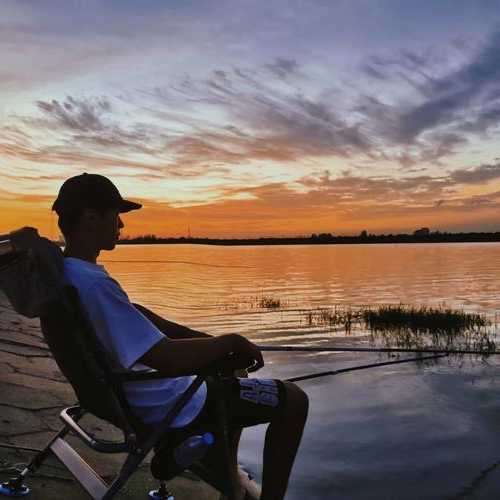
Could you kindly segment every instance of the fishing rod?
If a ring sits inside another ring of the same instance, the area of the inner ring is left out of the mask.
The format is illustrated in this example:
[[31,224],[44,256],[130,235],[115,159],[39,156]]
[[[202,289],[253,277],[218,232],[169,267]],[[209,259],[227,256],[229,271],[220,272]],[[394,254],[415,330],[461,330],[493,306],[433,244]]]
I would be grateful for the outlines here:
[[261,345],[256,346],[262,352],[362,352],[385,353],[409,353],[432,354],[443,354],[447,355],[454,354],[461,354],[484,355],[500,354],[500,351],[471,350],[463,349],[447,349],[417,348],[393,348],[349,347],[344,346],[330,347],[302,346],[277,345],[279,346]]
[[446,354],[438,354],[440,355],[426,356],[422,356],[406,359],[361,365],[352,367],[348,367],[335,370],[314,373],[285,379],[285,381],[292,382],[297,382],[327,376],[331,376],[354,371],[366,369],[409,362],[414,362],[441,358],[449,356]]
[[447,349],[442,350],[426,348],[417,349],[405,348],[380,348],[358,347],[347,347],[343,346],[333,347],[297,346],[280,345],[276,346],[256,345],[261,352],[352,352],[387,353],[403,353],[432,354],[432,356],[419,356],[407,359],[368,364],[309,374],[286,379],[286,381],[293,382],[297,382],[327,376],[331,376],[353,371],[397,364],[411,362],[415,362],[440,358],[449,356],[451,354],[473,354],[477,355],[494,354],[500,354],[500,352],[495,351],[473,350],[457,349],[453,350]]

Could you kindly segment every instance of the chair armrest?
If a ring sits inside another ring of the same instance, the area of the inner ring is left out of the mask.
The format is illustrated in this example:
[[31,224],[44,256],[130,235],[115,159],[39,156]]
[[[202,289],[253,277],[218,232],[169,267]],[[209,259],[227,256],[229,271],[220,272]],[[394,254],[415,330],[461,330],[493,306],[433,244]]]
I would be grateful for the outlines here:
[[67,426],[83,441],[91,448],[99,452],[110,453],[121,453],[129,451],[130,449],[129,443],[125,441],[119,442],[98,439],[92,434],[83,429],[77,422],[84,415],[85,411],[79,406],[73,406],[61,410],[60,417]]

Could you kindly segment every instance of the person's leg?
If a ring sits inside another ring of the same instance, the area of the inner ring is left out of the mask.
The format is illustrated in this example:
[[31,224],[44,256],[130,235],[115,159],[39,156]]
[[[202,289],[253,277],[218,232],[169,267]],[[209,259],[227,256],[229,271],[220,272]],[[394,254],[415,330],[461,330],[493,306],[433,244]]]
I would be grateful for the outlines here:
[[236,500],[244,500],[246,497],[246,490],[244,482],[244,478],[240,474],[240,469],[238,465],[238,450],[242,429],[235,429],[230,432],[229,439],[229,458],[232,472],[233,476],[232,483],[237,486],[236,496]]
[[261,495],[261,487],[255,481],[250,478],[249,474],[244,471],[239,465],[238,460],[238,450],[241,434],[243,429],[236,429],[230,432],[230,461],[232,470],[234,475],[233,478],[233,484],[237,484],[237,489],[236,500],[259,500]]
[[[305,393],[294,384],[267,379],[241,379],[234,378],[225,380],[224,389],[230,427],[230,460],[233,477],[238,477],[236,484],[244,484],[245,480],[238,470],[237,459],[239,440],[242,428],[262,424],[269,424],[264,447],[263,486],[261,500],[281,500],[284,496],[293,464],[301,438],[308,410],[308,399]],[[220,455],[220,449],[216,446],[203,461],[223,480],[226,470]],[[217,413],[214,409],[214,405],[208,404],[211,409],[206,425],[206,429],[217,429]],[[254,493],[247,496],[247,500],[259,499],[259,495],[254,487]],[[244,490],[240,489],[239,495],[244,498]]]
[[[238,429],[234,429],[231,433],[230,440],[230,459],[235,472],[236,484],[240,485],[238,500],[240,499],[251,500],[259,500],[261,492],[259,485],[250,479],[249,475],[242,470],[238,463],[238,450],[243,428]],[[234,376],[238,378],[248,378],[248,374],[247,370],[238,370],[234,372]]]
[[286,406],[282,414],[272,420],[267,430],[264,449],[262,495],[260,500],[280,500],[284,498],[295,457],[300,443],[308,412],[308,397],[301,389],[294,384],[285,382],[286,396]]

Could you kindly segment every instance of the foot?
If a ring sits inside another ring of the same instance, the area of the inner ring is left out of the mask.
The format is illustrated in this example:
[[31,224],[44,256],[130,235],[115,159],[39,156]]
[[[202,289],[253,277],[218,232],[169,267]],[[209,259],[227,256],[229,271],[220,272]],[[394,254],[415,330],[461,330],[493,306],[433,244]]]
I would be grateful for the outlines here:
[[239,486],[237,500],[259,500],[261,495],[261,486],[252,479],[247,472],[243,470],[239,465],[238,468],[238,478]]

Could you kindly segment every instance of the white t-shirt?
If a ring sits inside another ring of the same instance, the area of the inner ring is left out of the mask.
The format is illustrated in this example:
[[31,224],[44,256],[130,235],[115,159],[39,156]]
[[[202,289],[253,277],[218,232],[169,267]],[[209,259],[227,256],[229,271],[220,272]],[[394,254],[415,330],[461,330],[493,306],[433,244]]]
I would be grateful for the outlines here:
[[[103,266],[67,256],[64,260],[64,276],[66,281],[78,290],[80,300],[98,338],[111,357],[125,370],[143,370],[149,367],[136,362],[159,341],[167,337],[149,320],[132,305],[127,295],[116,280],[112,279]],[[125,395],[134,413],[146,423],[153,424],[162,420],[181,394],[187,389],[193,379],[192,375],[183,377],[159,379],[150,381],[128,382],[124,384]],[[187,425],[198,415],[206,400],[206,384],[202,384],[192,398],[177,416],[171,426],[180,427]]]

